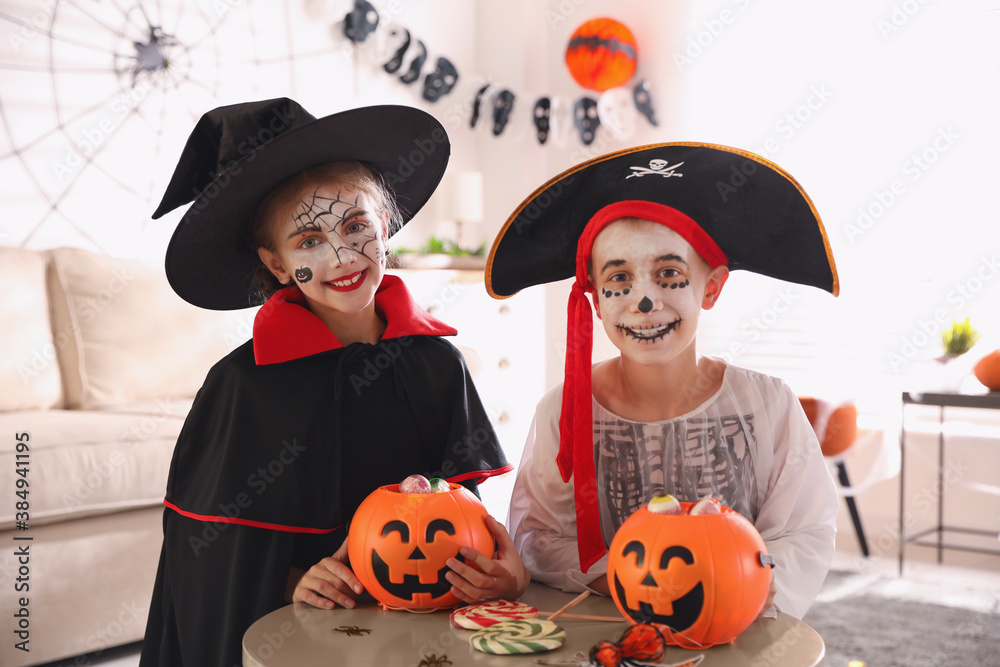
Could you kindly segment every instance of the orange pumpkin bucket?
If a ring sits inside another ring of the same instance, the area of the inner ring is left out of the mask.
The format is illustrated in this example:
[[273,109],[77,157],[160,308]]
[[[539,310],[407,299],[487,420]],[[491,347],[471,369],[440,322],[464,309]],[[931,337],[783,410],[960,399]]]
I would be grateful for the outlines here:
[[424,611],[456,606],[460,601],[450,593],[451,585],[444,576],[449,571],[446,560],[453,557],[463,560],[458,550],[467,545],[487,555],[493,555],[494,539],[486,520],[488,513],[480,501],[463,486],[451,483],[447,492],[423,494],[400,493],[398,484],[379,487],[363,501],[355,513],[348,532],[348,552],[352,569],[367,591],[385,607]]
[[724,505],[720,514],[687,515],[692,503],[680,503],[684,513],[675,515],[657,514],[642,506],[626,520],[616,533],[608,551],[608,575],[612,596],[620,612],[634,624],[649,623],[661,628],[668,644],[693,649],[731,643],[757,618],[768,595],[770,580],[766,547],[756,528],[740,514]]

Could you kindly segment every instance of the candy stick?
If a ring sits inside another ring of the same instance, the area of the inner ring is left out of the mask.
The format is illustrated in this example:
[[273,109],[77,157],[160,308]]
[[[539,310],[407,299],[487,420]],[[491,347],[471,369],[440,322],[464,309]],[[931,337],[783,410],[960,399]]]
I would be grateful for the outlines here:
[[586,620],[593,621],[622,622],[626,622],[626,619],[620,616],[616,617],[610,616],[592,615],[565,613],[560,616],[564,619]]
[[548,620],[553,620],[579,603],[589,596],[590,592],[589,590],[585,591],[558,610],[546,618]]

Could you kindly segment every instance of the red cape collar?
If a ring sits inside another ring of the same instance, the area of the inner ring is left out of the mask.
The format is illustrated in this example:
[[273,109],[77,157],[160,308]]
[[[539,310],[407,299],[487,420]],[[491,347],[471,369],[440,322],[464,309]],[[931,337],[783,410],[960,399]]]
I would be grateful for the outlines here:
[[[277,292],[261,307],[255,318],[253,330],[253,341],[255,360],[258,365],[276,364],[344,347],[331,330],[306,307],[306,298],[297,286],[292,285]],[[387,324],[382,340],[414,335],[455,335],[458,331],[434,318],[415,303],[402,280],[397,276],[385,275],[375,295],[375,308]]]

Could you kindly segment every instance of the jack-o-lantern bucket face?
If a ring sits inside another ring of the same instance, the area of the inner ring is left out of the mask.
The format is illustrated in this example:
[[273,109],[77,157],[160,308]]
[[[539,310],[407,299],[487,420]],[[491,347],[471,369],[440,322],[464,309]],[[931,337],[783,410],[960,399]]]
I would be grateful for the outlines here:
[[[765,546],[758,532],[751,523],[730,508],[722,507],[722,514],[690,515],[659,515],[641,506],[617,531],[608,552],[608,574],[612,595],[620,611],[634,623],[651,623],[660,627],[669,644],[690,648],[698,648],[731,642],[756,619],[766,598],[770,585]],[[687,510],[691,503],[681,503]]]
[[450,491],[442,493],[416,494],[399,493],[398,485],[381,486],[364,500],[352,518],[348,536],[348,551],[352,569],[367,591],[386,607],[424,610],[455,606],[459,601],[450,591],[451,585],[444,576],[449,570],[446,561],[453,557],[463,561],[458,549],[468,545],[487,555],[493,555],[494,540],[486,522],[487,513],[483,505],[471,492],[458,484],[449,484]]

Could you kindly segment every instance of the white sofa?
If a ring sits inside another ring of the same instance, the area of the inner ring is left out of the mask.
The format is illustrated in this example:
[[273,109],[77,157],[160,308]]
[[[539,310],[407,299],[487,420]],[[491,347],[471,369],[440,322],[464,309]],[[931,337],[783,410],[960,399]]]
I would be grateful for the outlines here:
[[[161,268],[69,248],[37,251],[0,247],[0,455],[0,634],[0,664],[10,667],[39,664],[142,639],[161,542],[162,501],[171,454],[179,429],[210,365],[250,337],[252,311],[222,313],[200,310],[182,301],[169,287]],[[26,512],[26,530],[17,526],[21,511]],[[28,652],[15,647],[26,637]],[[18,452],[19,441],[28,447]]]

